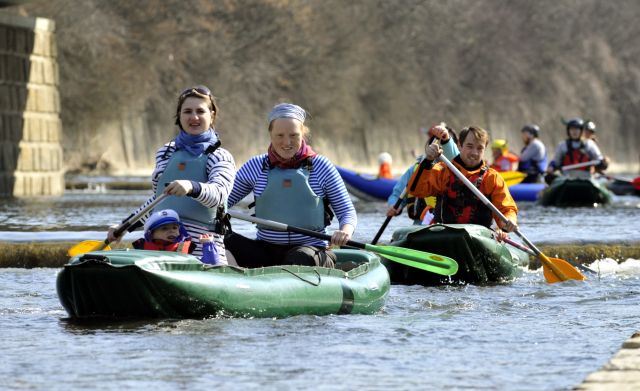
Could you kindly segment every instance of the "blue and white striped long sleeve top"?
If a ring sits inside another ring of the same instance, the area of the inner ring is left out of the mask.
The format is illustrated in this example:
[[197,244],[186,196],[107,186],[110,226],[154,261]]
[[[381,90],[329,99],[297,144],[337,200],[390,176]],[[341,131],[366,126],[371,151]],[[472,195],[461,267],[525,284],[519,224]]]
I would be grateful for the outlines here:
[[[314,193],[321,198],[327,198],[337,218],[340,225],[349,224],[356,228],[357,218],[355,210],[343,181],[335,167],[327,158],[321,155],[316,155],[312,161],[312,167],[309,177],[309,184]],[[253,191],[255,197],[260,196],[266,188],[269,170],[267,164],[267,153],[253,157],[243,164],[237,173],[235,182],[228,201],[228,206],[232,207]],[[319,246],[327,246],[326,241],[296,233],[284,232],[258,228],[257,239],[279,244],[295,244]]]
[[[208,178],[207,183],[201,183],[201,193],[194,199],[203,205],[210,208],[216,208],[226,203],[233,188],[236,168],[233,156],[226,149],[218,148],[214,152],[209,154],[206,167]],[[136,213],[154,200],[159,178],[166,168],[168,163],[176,149],[175,142],[171,141],[163,146],[155,154],[156,166],[152,174],[152,181],[153,195],[139,208],[133,213]],[[183,224],[197,246],[193,253],[195,256],[201,256],[201,246],[199,242],[200,235],[204,233],[210,233],[206,227],[185,222]],[[148,215],[140,219],[143,224]]]

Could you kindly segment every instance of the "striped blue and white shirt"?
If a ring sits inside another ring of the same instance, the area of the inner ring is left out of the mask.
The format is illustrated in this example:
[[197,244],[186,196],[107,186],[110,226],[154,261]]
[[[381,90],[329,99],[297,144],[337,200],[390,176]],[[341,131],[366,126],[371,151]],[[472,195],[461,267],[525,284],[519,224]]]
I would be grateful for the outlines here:
[[[349,224],[356,228],[357,218],[355,210],[343,181],[335,167],[327,158],[321,155],[316,155],[312,161],[312,166],[309,177],[309,185],[316,196],[328,200],[341,226]],[[253,191],[255,197],[260,196],[266,188],[269,170],[267,153],[253,157],[244,164],[237,173],[233,189],[229,197],[228,203],[229,209]],[[294,244],[320,246],[328,246],[326,241],[296,233],[278,231],[258,228],[257,233],[257,239],[279,244]],[[326,233],[326,229],[322,231]]]
[[[210,208],[215,208],[225,204],[234,186],[235,170],[235,163],[233,157],[230,152],[222,148],[218,148],[214,152],[209,154],[206,167],[208,179],[207,183],[201,183],[201,192],[199,196],[194,199],[203,205]],[[176,150],[175,142],[171,141],[160,148],[155,154],[156,166],[152,174],[152,181],[153,195],[139,208],[134,213],[142,209],[156,198],[155,194],[158,183],[158,179],[165,170],[169,161]],[[197,246],[192,255],[202,256],[202,248],[199,240],[200,234],[213,234],[207,228],[202,226],[184,222],[183,224]],[[219,254],[224,260],[226,264],[226,257],[224,257],[224,245],[220,236],[214,234],[215,242]],[[146,215],[140,220],[143,224],[148,215]]]

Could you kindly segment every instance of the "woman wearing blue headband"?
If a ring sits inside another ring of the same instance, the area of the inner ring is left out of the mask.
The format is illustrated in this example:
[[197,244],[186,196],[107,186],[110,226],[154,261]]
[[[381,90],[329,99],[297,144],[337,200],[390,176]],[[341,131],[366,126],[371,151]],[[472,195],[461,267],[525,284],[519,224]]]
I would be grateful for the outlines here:
[[[239,169],[228,203],[230,208],[252,192],[255,198],[255,213],[257,217],[324,233],[334,214],[338,219],[340,228],[331,234],[331,244],[338,246],[346,244],[351,238],[357,222],[355,210],[344,184],[334,165],[325,157],[316,153],[305,141],[309,131],[305,125],[306,111],[299,106],[288,103],[275,105],[268,117],[268,129],[271,142],[266,153],[252,157]],[[256,267],[289,264],[330,267],[335,267],[336,256],[329,248],[326,241],[296,233],[277,231],[258,225],[257,239],[250,239],[235,233],[228,235],[225,239],[226,248],[233,255],[239,266]]]

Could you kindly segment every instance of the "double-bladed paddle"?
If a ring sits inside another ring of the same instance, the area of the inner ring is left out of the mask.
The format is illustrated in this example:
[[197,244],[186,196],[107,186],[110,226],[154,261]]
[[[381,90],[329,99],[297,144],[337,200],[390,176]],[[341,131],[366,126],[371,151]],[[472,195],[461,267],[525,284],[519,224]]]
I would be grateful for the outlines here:
[[[348,241],[346,246],[367,250],[382,255],[391,261],[423,270],[446,276],[452,275],[456,273],[458,269],[458,264],[454,259],[447,257],[422,251],[394,246],[379,246],[352,241]],[[282,223],[264,219],[234,211],[227,211],[231,217],[262,225],[271,229],[279,231],[299,233],[307,236],[314,237],[329,241],[331,240],[331,236],[320,232],[292,226]]]
[[[92,240],[86,240],[75,245],[70,248],[67,253],[70,256],[74,256],[94,251],[105,250],[111,250],[109,246],[110,242],[107,237],[104,241]],[[128,218],[115,229],[114,234],[115,237],[119,237],[129,228],[147,213],[151,210],[168,195],[163,193],[154,200],[148,205],[135,214]]]
[[[543,273],[547,282],[553,283],[570,279],[581,280],[586,280],[585,276],[581,274],[578,270],[565,260],[554,258],[549,258],[544,254],[516,228],[515,232],[539,258],[543,266]],[[493,213],[500,217],[505,224],[508,220],[486,196],[480,192],[478,188],[471,183],[446,157],[440,154],[438,160],[446,164],[450,171],[464,183],[480,200],[484,205],[491,209]]]

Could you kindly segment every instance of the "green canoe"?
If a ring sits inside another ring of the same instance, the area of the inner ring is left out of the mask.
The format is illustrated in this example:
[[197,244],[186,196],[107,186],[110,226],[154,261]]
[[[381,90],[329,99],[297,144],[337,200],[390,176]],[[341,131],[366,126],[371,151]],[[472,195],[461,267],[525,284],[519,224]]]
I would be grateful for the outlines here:
[[454,276],[446,277],[421,271],[390,262],[385,262],[390,274],[391,282],[402,284],[437,285],[466,283],[473,284],[487,284],[508,281],[520,275],[523,267],[529,265],[529,255],[523,251],[506,244],[497,242],[493,237],[493,231],[483,226],[470,224],[436,224],[428,226],[413,226],[399,229],[393,232],[391,245],[426,251],[450,257],[456,260],[459,266],[458,272]]
[[203,264],[194,256],[172,252],[137,250],[98,251],[74,257],[57,275],[57,291],[61,303],[71,318],[200,318],[216,316],[263,317],[283,317],[304,314],[322,315],[331,314],[370,314],[381,310],[389,290],[389,274],[377,255],[365,251],[336,249],[338,260],[337,266],[348,271],[327,268],[289,265],[250,269],[227,266],[214,266]]
[[563,177],[558,177],[544,190],[540,199],[540,203],[545,206],[574,207],[587,206],[592,207],[598,204],[608,204],[612,202],[612,194],[604,185],[593,179],[583,179]]

